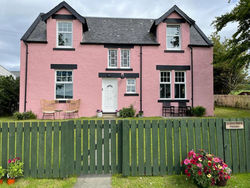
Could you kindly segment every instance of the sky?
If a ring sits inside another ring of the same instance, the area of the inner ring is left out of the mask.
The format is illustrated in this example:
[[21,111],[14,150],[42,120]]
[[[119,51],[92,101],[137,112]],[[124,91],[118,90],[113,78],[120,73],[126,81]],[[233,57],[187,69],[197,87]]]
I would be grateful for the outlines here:
[[[239,0],[231,0],[230,4],[227,0],[90,0],[66,0],[67,3],[74,8],[77,12],[83,16],[108,17],[137,18],[150,18],[157,19],[167,11],[174,5],[176,5],[185,12],[188,16],[192,18],[205,34],[209,37],[215,30],[211,24],[215,17],[226,13],[233,9]],[[0,21],[1,25],[0,30],[0,64],[9,70],[14,71],[19,69],[20,59],[19,61],[20,51],[20,39],[36,18],[40,12],[46,13],[62,1],[60,0],[0,0]],[[230,24],[219,33],[223,39],[225,38],[230,38],[237,28],[237,24],[236,23]]]

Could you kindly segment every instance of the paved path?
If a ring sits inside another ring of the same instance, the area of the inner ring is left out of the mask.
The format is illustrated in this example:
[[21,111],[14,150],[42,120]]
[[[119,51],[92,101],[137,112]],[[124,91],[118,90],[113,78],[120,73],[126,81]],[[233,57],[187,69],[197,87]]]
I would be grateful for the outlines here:
[[111,175],[102,174],[100,175],[85,175],[78,177],[77,181],[74,187],[75,188],[111,188]]

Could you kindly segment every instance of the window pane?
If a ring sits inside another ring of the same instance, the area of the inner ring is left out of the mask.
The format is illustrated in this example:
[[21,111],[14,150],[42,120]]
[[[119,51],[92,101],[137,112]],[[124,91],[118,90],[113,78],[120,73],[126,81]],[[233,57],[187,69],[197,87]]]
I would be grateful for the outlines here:
[[60,99],[64,98],[64,84],[56,84],[56,99]]
[[61,46],[72,46],[72,33],[59,33],[58,36],[58,45]]
[[180,47],[179,42],[179,36],[167,36],[167,48],[179,48]]
[[117,50],[109,50],[109,67],[117,67]]
[[170,82],[170,72],[161,72],[161,77],[160,81],[163,82]]
[[168,25],[167,28],[167,34],[168,36],[173,35],[180,35],[180,26],[178,25]]
[[171,93],[170,90],[170,84],[160,84],[160,98],[170,98],[171,97],[170,94]]
[[126,49],[122,49],[121,52],[121,67],[129,67],[130,66],[129,63],[129,55],[130,51]]
[[185,98],[185,84],[175,84],[175,98]]
[[68,99],[72,99],[73,97],[73,84],[65,84],[65,98]]

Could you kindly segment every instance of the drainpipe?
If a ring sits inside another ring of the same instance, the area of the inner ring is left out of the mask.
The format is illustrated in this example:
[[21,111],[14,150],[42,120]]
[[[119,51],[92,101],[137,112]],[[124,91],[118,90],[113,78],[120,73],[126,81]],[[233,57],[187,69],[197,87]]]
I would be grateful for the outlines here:
[[26,47],[26,52],[25,67],[25,84],[24,99],[24,112],[26,112],[26,108],[27,98],[27,77],[28,63],[28,45],[26,41],[23,41]]
[[191,51],[191,98],[192,104],[191,102],[192,109],[194,105],[193,104],[193,98],[194,100],[193,93],[193,50],[192,46],[189,46],[189,47]]
[[138,112],[143,113],[142,106],[142,45],[140,45],[140,111]]

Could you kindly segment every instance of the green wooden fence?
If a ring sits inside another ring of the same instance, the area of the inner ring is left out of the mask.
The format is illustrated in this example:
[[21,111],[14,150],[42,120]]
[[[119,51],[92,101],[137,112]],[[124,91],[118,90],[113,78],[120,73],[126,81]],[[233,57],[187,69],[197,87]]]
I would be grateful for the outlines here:
[[112,173],[111,174],[121,173],[125,176],[148,175],[181,174],[181,161],[186,157],[189,150],[193,149],[197,151],[202,148],[224,159],[234,173],[245,172],[250,172],[250,119],[236,119],[244,122],[244,129],[236,130],[231,130],[225,129],[224,121],[228,121],[230,119],[183,119],[181,120],[138,120],[124,120],[114,121],[103,120],[94,121],[94,120],[50,122],[39,121],[33,122],[0,122],[0,164],[6,169],[8,158],[20,157],[24,163],[24,174],[26,177],[43,178],[63,178],[71,175]]

